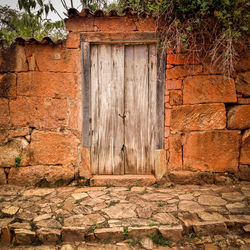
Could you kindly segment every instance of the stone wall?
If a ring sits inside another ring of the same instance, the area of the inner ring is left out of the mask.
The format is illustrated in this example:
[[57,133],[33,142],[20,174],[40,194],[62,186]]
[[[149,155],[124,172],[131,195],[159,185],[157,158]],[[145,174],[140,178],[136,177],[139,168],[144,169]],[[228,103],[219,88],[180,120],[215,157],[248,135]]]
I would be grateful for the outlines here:
[[169,175],[171,180],[184,183],[196,179],[202,178],[201,173],[206,178],[213,173],[234,173],[244,180],[250,178],[250,136],[250,68],[249,59],[250,53],[245,53],[241,58],[235,72],[232,77],[225,77],[218,68],[201,62],[197,60],[198,56],[193,56],[182,54],[172,54],[169,51],[167,55],[166,76],[165,103],[165,148],[167,151],[168,164],[167,165]]
[[[79,177],[90,178],[89,159],[89,151],[81,146],[81,138],[82,114],[81,107],[82,97],[81,93],[82,79],[80,40],[80,32],[100,32],[104,31],[121,32],[156,32],[156,25],[152,17],[146,17],[140,20],[136,16],[126,16],[119,17],[109,17],[77,16],[66,20],[66,26],[69,32],[68,39],[64,42],[55,44],[46,39],[41,42],[34,41],[14,43],[10,48],[1,43],[0,52],[0,184],[34,185],[39,186],[66,184]],[[225,77],[217,70],[200,63],[195,55],[189,60],[185,60],[185,55],[174,55],[170,53],[167,55],[166,76],[165,107],[165,147],[167,154],[167,171],[172,181],[181,182],[187,180],[187,176],[194,180],[198,173],[236,173],[242,179],[249,179],[250,151],[250,75],[249,54],[245,54],[241,59],[239,67],[232,78]]]
[[73,180],[79,171],[79,167],[81,164],[81,148],[80,144],[81,132],[81,67],[80,50],[79,46],[74,47],[67,43],[57,44],[47,43],[43,44],[35,41],[30,43],[26,42],[25,45],[14,44],[6,49],[3,43],[1,47],[0,68],[0,108],[1,112],[0,121],[0,184],[7,183],[21,185],[38,185],[42,186],[50,183],[53,185],[65,184]]

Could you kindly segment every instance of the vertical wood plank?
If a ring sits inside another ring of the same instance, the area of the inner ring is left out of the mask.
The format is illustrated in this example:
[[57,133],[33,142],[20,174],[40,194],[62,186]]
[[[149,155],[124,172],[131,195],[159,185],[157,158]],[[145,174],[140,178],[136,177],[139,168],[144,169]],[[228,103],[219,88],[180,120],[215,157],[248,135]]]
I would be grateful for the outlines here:
[[156,115],[157,113],[156,122],[156,129],[157,127],[155,139],[156,141],[156,149],[163,149],[164,147],[164,104],[165,84],[165,78],[166,58],[166,48],[162,48],[157,50],[157,94],[156,101],[157,99],[156,108]]
[[122,117],[124,113],[124,45],[112,45],[111,79],[111,109],[112,131],[111,130],[112,135],[111,136],[115,139],[111,148],[112,166],[112,174],[124,174],[124,154],[122,150],[122,147],[124,143],[124,122]]
[[148,175],[149,174],[155,170],[155,154],[156,144],[155,140],[156,132],[156,103],[157,81],[157,53],[156,46],[157,45],[153,44],[149,46],[149,98],[149,102],[148,100],[149,110],[148,118],[149,122],[148,137],[149,153],[148,151],[149,157],[148,156],[149,160],[147,171]]
[[112,174],[112,166],[111,149],[113,142],[114,144],[114,139],[111,132],[112,130],[111,102],[110,101],[112,97],[111,92],[111,45],[98,45],[98,68],[99,88],[98,95],[99,101],[98,99],[99,105],[99,117],[98,124],[99,122],[98,130],[99,138],[98,143],[99,165],[99,174]]
[[98,46],[96,45],[92,45],[91,48],[91,125],[92,133],[91,154],[91,163],[92,173],[94,174],[98,174],[98,165],[99,167],[98,158],[99,150],[98,146],[99,130],[99,122],[98,124],[99,116],[99,103],[98,80],[99,82],[98,73]]
[[127,46],[125,49],[125,109],[126,116],[125,123],[125,140],[126,152],[125,173],[130,174],[145,174],[146,172],[148,161],[148,90],[148,50],[146,45],[137,45],[133,46]]
[[82,133],[82,145],[83,147],[87,147],[91,145],[91,133],[90,118],[91,120],[90,111],[90,44],[87,42],[82,42],[81,44],[82,60],[83,60],[82,67],[83,65],[82,74],[83,78],[82,93],[82,110],[83,114]]

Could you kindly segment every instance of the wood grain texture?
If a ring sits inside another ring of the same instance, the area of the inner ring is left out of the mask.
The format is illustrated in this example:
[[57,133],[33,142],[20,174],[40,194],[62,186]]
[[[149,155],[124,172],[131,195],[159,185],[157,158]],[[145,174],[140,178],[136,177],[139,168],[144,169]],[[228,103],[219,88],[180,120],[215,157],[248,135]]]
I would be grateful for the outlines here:
[[99,159],[98,161],[99,155],[98,151],[99,149],[98,141],[99,135],[99,97],[98,84],[99,86],[98,80],[99,82],[98,73],[98,46],[96,45],[92,45],[91,48],[91,118],[92,139],[91,148],[91,163],[92,173],[94,174],[98,174],[99,172]]
[[156,129],[157,127],[155,139],[156,143],[156,149],[163,149],[164,147],[164,103],[165,85],[165,81],[166,61],[166,48],[162,48],[157,50],[157,86],[156,101],[157,99],[156,108],[156,112],[157,116],[156,121]]
[[133,45],[105,44],[101,45],[93,44],[91,47],[91,113],[92,121],[91,125],[92,133],[91,160],[93,174],[113,174],[117,175],[126,174],[151,174],[154,170],[154,153],[157,141],[154,139],[158,132],[157,127],[157,93],[158,89],[157,80],[157,51],[155,45]]
[[125,124],[125,141],[126,151],[125,174],[146,174],[148,170],[148,99],[148,45],[137,45],[135,46],[125,46],[125,83],[126,81],[125,90],[125,111],[126,115]]
[[157,114],[156,105],[157,99],[156,101],[157,83],[157,50],[155,45],[149,45],[149,66],[148,64],[149,70],[149,85],[148,112],[148,120],[149,124],[148,131],[148,140],[149,150],[148,155],[149,153],[149,159],[147,172],[151,172],[151,173],[155,172],[155,158],[156,140],[155,142],[157,126],[156,125],[156,118]]
[[93,134],[92,145],[92,156],[93,172],[100,174],[122,174],[124,171],[123,154],[121,150],[124,139],[123,132],[124,130],[123,121],[119,114],[123,114],[124,110],[124,103],[123,99],[124,87],[124,46],[114,45],[116,46],[108,45],[92,45],[92,56],[93,58],[91,67],[92,97],[92,116],[93,120],[92,125]]
[[82,75],[83,80],[82,93],[82,110],[83,114],[82,133],[82,145],[83,147],[87,147],[91,145],[91,128],[90,121],[91,117],[90,110],[90,63],[90,44],[87,42],[83,42],[81,43],[83,63],[82,64],[83,68]]

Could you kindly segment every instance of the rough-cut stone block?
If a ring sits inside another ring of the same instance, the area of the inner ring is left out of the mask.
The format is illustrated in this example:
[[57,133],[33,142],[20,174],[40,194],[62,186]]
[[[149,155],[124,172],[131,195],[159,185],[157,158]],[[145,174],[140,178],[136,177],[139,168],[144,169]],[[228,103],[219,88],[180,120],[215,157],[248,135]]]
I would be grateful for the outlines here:
[[157,180],[159,180],[165,175],[167,171],[166,160],[166,151],[163,149],[158,149],[160,150],[155,150],[155,161],[154,159],[155,167],[155,176]]
[[10,231],[9,227],[5,226],[3,227],[1,227],[0,230],[0,241],[1,245],[10,244],[12,239],[12,235]]
[[23,96],[49,97],[64,98],[69,97],[74,98],[76,94],[76,90],[77,78],[76,74],[70,73],[65,73],[43,72],[37,72],[29,72],[19,73],[17,79],[17,94]]
[[194,213],[184,212],[185,213],[180,213],[178,214],[178,218],[182,221],[185,227],[185,231],[189,232],[190,231],[192,230],[193,223],[194,224],[198,222],[199,222],[199,220],[198,216]]
[[123,227],[114,227],[112,228],[105,228],[95,229],[94,231],[95,237],[101,240],[111,240],[120,241],[124,240],[124,232]]
[[184,66],[177,66],[173,68],[169,69],[166,70],[166,79],[176,79],[188,76],[195,75],[201,72],[202,70],[202,66],[200,65],[186,65]]
[[237,105],[239,106],[235,106],[229,109],[227,116],[228,119],[227,126],[230,129],[246,129],[250,128],[250,105]]
[[60,238],[61,232],[59,229],[42,228],[41,228],[37,230],[37,235],[39,240],[44,244],[52,243],[56,244]]
[[179,65],[194,64],[200,64],[201,60],[200,60],[198,55],[196,54],[167,54],[167,64]]
[[139,18],[139,19],[136,23],[137,30],[143,32],[156,32],[157,30],[157,25],[154,18],[152,17],[148,17],[146,18]]
[[175,136],[171,136],[167,139],[169,139],[169,156],[168,169],[175,170],[181,170],[182,168],[182,143],[181,136],[179,135],[173,135]]
[[181,89],[182,87],[182,80],[166,80],[166,90],[172,90]]
[[[69,128],[74,130],[81,131],[82,127],[82,113],[81,104],[81,100],[76,100],[78,101],[70,101],[69,104],[69,119],[68,126]],[[86,119],[85,117],[84,119]]]
[[114,18],[100,17],[94,19],[94,27],[99,31],[104,31],[108,32],[112,31],[119,32],[127,32],[136,31],[137,29],[135,21],[138,19],[136,18],[126,17]]
[[66,165],[77,161],[77,153],[78,139],[73,135],[54,132],[49,132],[33,131],[31,136],[31,140],[30,149],[32,153],[32,161],[33,165],[38,164],[62,164]]
[[194,230],[196,234],[208,235],[212,235],[219,234],[227,233],[227,227],[225,223],[224,222],[212,221],[206,221],[204,222],[198,222],[193,225]]
[[62,230],[62,240],[68,242],[73,242],[77,241],[80,242],[84,241],[85,237],[86,228],[84,227],[63,227]]
[[0,98],[0,109],[1,113],[0,118],[0,127],[6,127],[9,123],[9,112],[8,99],[2,98]]
[[250,129],[249,129],[245,131],[242,138],[241,148],[240,157],[240,163],[243,164],[249,164],[250,166]]
[[241,165],[239,166],[239,170],[238,174],[240,179],[243,180],[250,181],[250,165]]
[[0,185],[2,185],[6,184],[6,175],[4,169],[5,168],[0,168]]
[[21,96],[16,99],[10,101],[10,117],[11,123],[15,126],[30,126],[38,128],[57,128],[61,126],[65,126],[67,117],[67,100],[35,97],[23,97]]
[[196,76],[188,77],[183,80],[183,103],[186,104],[206,103],[225,102],[225,103],[232,102],[237,102],[234,80],[230,78],[227,78],[221,75],[209,75],[207,76],[203,75],[200,76]]
[[158,231],[158,227],[156,226],[144,226],[140,227],[128,227],[128,237],[131,238],[140,237],[144,237],[149,235],[153,235],[157,233]]
[[29,128],[27,127],[18,127],[20,128],[16,128],[12,130],[10,130],[8,131],[9,137],[9,138],[22,137],[27,136],[29,133]]
[[237,100],[237,104],[245,105],[249,104],[250,106],[250,98],[238,98]]
[[80,47],[80,34],[77,32],[69,32],[68,36],[67,37],[66,43],[66,47],[70,49],[75,49]]
[[52,46],[48,45],[46,46],[42,45],[38,45],[34,48],[33,53],[35,57],[37,67],[39,71],[44,72],[69,72],[74,73],[81,70],[81,61],[80,50],[76,49],[62,49],[61,46]]
[[[0,145],[3,145],[7,143],[8,141],[8,130],[4,129],[0,129]],[[1,128],[1,124],[0,126]]]
[[95,31],[94,28],[94,18],[76,17],[74,18],[66,19],[65,22],[66,30],[70,32],[72,31],[75,32],[88,32]]
[[246,71],[250,70],[250,52],[249,50],[245,52],[239,57],[239,60],[235,67],[236,70],[239,71]]
[[8,183],[13,185],[22,186],[55,186],[66,185],[71,182],[74,178],[74,167],[70,166],[50,166],[40,165],[42,166],[37,166],[21,167],[17,169],[15,168],[11,168],[9,174],[8,179]]
[[8,73],[6,74],[1,74],[0,77],[0,97],[16,97],[16,75],[13,73]]
[[169,225],[163,225],[159,227],[159,230],[163,237],[169,240],[176,242],[180,241],[183,237],[182,232],[183,234],[183,229],[182,225],[171,226]]
[[155,183],[156,180],[154,176],[152,175],[95,175],[91,180],[91,185],[96,186],[105,186],[109,185],[118,186],[126,186],[124,187],[137,185],[142,186],[149,186]]
[[192,132],[187,136],[186,141],[183,146],[183,156],[184,168],[187,170],[195,170],[221,172],[227,171],[231,171],[236,172],[238,167],[239,149],[241,136],[239,131],[212,131],[210,132]]
[[15,242],[18,244],[26,245],[30,245],[31,243],[35,241],[35,239],[36,233],[30,230],[24,229],[16,229],[14,230],[15,234]]
[[1,146],[0,147],[0,167],[14,167],[16,158],[20,158],[21,159],[20,166],[24,166],[28,165],[30,158],[29,145],[27,141],[23,138],[19,138],[9,141],[8,143]]
[[185,105],[173,108],[171,113],[171,117],[170,126],[172,131],[200,130],[204,130],[223,129],[226,127],[226,112],[224,104],[200,104],[198,105]]
[[183,101],[182,100],[182,91],[180,90],[170,90],[169,93],[169,104],[172,105],[182,105]]
[[188,171],[184,171],[180,169],[179,170],[181,171],[170,171],[168,174],[169,179],[173,182],[179,184],[184,184],[182,185],[191,184],[201,184],[202,182],[201,177],[200,179],[200,174],[196,172]]
[[241,94],[245,97],[250,97],[250,71],[249,71],[247,72],[246,72],[238,74],[237,78],[236,79],[235,86],[236,84],[236,89],[237,93]]
[[85,147],[80,150],[82,150],[81,155],[82,163],[80,167],[79,172],[80,177],[89,178],[91,177],[91,167],[90,163],[91,165],[90,156],[90,148],[86,147]]
[[14,45],[7,48],[0,47],[0,55],[1,59],[0,64],[0,72],[6,72],[23,71],[27,71],[28,69],[28,67],[26,59],[25,50],[23,46]]

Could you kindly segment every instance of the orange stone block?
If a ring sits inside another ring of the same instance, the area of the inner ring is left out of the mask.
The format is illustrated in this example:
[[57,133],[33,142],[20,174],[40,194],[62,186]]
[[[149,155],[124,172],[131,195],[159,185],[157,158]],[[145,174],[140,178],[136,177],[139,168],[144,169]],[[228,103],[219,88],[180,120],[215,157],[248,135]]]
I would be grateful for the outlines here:
[[222,102],[227,103],[237,102],[234,80],[230,78],[225,77],[221,75],[210,75],[206,76],[202,75],[203,76],[196,76],[188,77],[183,80],[183,104],[209,103]]
[[66,185],[70,183],[74,178],[74,167],[72,166],[55,166],[37,165],[39,166],[35,166],[21,167],[17,169],[15,168],[11,168],[8,177],[8,183],[12,185],[23,186],[38,186],[42,184],[42,183],[46,183],[49,186],[55,186]]
[[9,108],[8,99],[4,98],[0,98],[0,127],[6,127],[9,123]]
[[240,161],[241,164],[246,164],[250,165],[250,130],[246,130],[243,135],[242,140],[241,146]]
[[68,128],[76,130],[81,131],[82,121],[82,115],[81,104],[81,100],[77,100],[73,102],[70,102],[69,105],[69,119]]
[[25,72],[23,73],[19,73],[17,79],[17,91],[18,95],[25,96],[49,97],[64,98],[68,97],[73,98],[76,96],[77,88],[76,90],[77,82],[77,78],[76,74],[72,73],[65,73],[43,72]]
[[170,126],[172,131],[178,131],[199,130],[203,130],[224,129],[226,126],[226,112],[224,104],[200,104],[196,105],[184,105],[173,108],[171,114],[171,119]]
[[93,32],[94,30],[94,18],[79,17],[75,17],[75,18],[66,19],[65,22],[66,29],[67,31],[80,32]]
[[80,34],[77,32],[69,32],[69,33],[67,37],[66,43],[66,47],[71,49],[80,48]]
[[182,100],[182,91],[180,90],[170,90],[169,93],[169,104],[172,105],[181,105],[183,101]]
[[182,87],[182,80],[166,80],[166,90],[170,90],[181,89]]
[[85,147],[80,150],[82,150],[81,154],[82,164],[80,167],[80,169],[79,173],[80,177],[89,178],[91,177],[91,167],[90,152],[90,148],[86,147]]
[[0,74],[0,97],[16,97],[16,74],[12,73],[8,73],[4,74]]
[[69,72],[74,73],[80,71],[81,71],[81,62],[80,49],[64,49],[60,46],[59,45],[55,46],[47,45],[38,45],[32,49],[33,52],[38,70],[42,72]]
[[181,136],[179,135],[169,136],[169,156],[168,169],[173,170],[181,170],[182,168],[182,143]]
[[229,109],[227,116],[228,120],[227,123],[227,127],[230,129],[249,129],[250,127],[250,105],[238,105]]
[[244,96],[245,97],[250,97],[250,71],[246,72],[238,74],[238,75],[235,82],[236,88],[237,93],[238,93]]
[[166,78],[167,80],[172,79],[177,79],[183,77],[194,75],[198,74],[198,73],[202,72],[202,66],[200,65],[187,65],[183,66],[177,66],[171,69],[167,69],[166,72]]
[[149,17],[145,18],[140,18],[136,23],[137,31],[142,32],[156,32],[157,30],[157,24],[156,20],[152,17]]
[[10,100],[10,117],[11,123],[15,126],[30,126],[38,128],[57,128],[61,126],[65,126],[67,117],[67,100],[63,99],[56,99],[33,97],[24,97],[20,96],[14,100]]
[[205,171],[222,172],[226,171],[235,172],[238,170],[238,164],[240,145],[241,134],[240,131],[215,131],[197,132],[193,132],[187,135],[186,140],[183,146],[183,155],[184,169],[194,171]]
[[167,57],[167,63],[170,64],[178,65],[191,64],[200,64],[201,62],[197,54],[168,54]]
[[54,165],[58,164],[67,165],[77,162],[77,148],[79,145],[79,140],[73,135],[54,132],[48,132],[34,131],[31,136],[30,150],[32,153],[31,161],[33,165],[44,164],[44,165],[48,164],[52,164]]
[[129,17],[124,16],[126,17],[98,17],[94,19],[94,27],[97,29],[94,31],[113,32],[126,32],[137,31],[136,20],[137,22],[137,17],[133,18]]
[[168,127],[170,126],[171,114],[171,109],[165,109],[165,126]]

